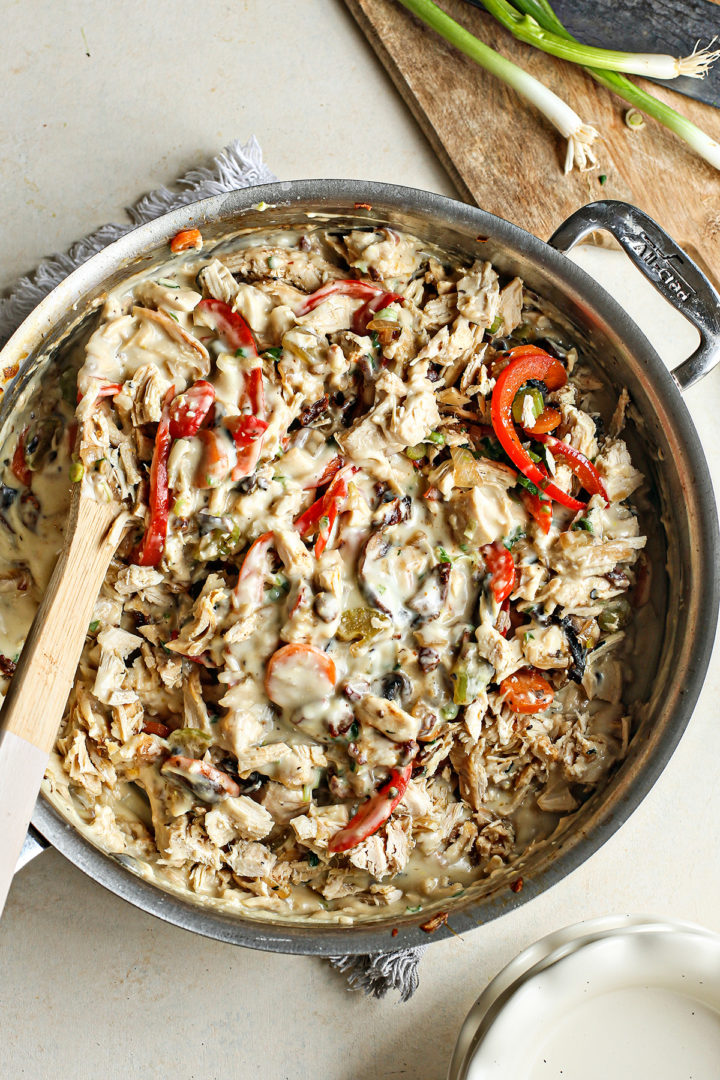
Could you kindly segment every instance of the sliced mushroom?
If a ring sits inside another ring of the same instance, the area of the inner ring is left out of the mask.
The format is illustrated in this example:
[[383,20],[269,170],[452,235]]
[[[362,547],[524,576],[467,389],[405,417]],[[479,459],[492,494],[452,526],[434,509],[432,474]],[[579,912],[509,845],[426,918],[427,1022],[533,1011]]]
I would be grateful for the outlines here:
[[165,761],[160,771],[164,775],[177,780],[191,790],[194,795],[202,801],[208,803],[218,802],[226,798],[240,795],[240,789],[237,783],[221,770],[198,759],[177,755],[173,755]]
[[378,689],[378,693],[384,698],[391,701],[403,701],[408,699],[412,693],[412,684],[410,679],[404,672],[398,671],[393,671],[382,676],[377,683]]
[[397,498],[391,501],[381,503],[373,516],[373,523],[384,528],[393,525],[409,520],[411,513],[411,509],[412,501],[410,496],[405,496],[402,498]]
[[383,565],[392,546],[380,529],[371,535],[363,547],[358,564],[358,582],[367,601],[379,610],[389,615],[394,613],[386,601],[387,586],[382,579],[388,576],[388,565]]
[[577,634],[569,617],[561,618],[553,616],[551,620],[562,628],[566,636],[572,661],[567,670],[569,678],[577,683],[581,683],[585,669],[587,651],[579,641]]
[[451,565],[445,562],[437,564],[426,577],[416,594],[409,602],[408,606],[419,615],[423,621],[429,621],[438,617],[447,599],[451,569]]

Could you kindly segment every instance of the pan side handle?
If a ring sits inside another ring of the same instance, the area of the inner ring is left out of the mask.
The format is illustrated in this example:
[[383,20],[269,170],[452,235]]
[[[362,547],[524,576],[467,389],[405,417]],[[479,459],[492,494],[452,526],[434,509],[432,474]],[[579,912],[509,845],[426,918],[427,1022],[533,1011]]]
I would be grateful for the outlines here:
[[642,210],[621,201],[605,200],[588,204],[571,215],[553,234],[548,243],[565,254],[592,231],[605,230],[612,234],[632,261],[662,296],[698,329],[701,340],[698,349],[671,372],[682,392],[711,371],[720,360],[720,295],[700,269],[666,232]]

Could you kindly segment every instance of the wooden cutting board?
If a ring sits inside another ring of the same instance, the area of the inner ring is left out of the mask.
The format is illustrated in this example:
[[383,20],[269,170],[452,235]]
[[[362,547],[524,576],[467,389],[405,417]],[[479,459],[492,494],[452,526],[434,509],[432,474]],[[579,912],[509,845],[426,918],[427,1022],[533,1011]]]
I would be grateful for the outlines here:
[[[344,0],[458,188],[460,196],[546,239],[565,218],[581,205],[602,197],[629,201],[647,211],[716,278],[720,278],[720,173],[692,153],[681,140],[649,118],[641,131],[631,131],[623,121],[628,105],[594,82],[584,71],[518,42],[490,17],[462,0],[440,0],[444,10],[482,40],[523,67],[571,104],[581,117],[601,131],[602,143],[597,144],[600,168],[587,173],[562,174],[566,143],[533,107],[434,33],[394,0]],[[688,99],[665,88],[638,81],[720,142],[720,110]]]

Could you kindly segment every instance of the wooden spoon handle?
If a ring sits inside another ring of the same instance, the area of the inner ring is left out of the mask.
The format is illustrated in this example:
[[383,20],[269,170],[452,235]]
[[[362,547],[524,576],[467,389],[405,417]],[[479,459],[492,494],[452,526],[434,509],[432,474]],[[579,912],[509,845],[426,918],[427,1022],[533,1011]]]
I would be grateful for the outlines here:
[[66,541],[23,648],[0,714],[0,730],[13,732],[48,754],[53,747],[62,713],[66,703],[86,636],[92,610],[117,542],[108,532],[110,524],[118,516],[119,508],[116,502],[100,503],[79,494],[73,499]]
[[49,753],[52,749],[80,658],[94,604],[122,530],[109,528],[121,509],[116,502],[99,503],[83,495],[78,484],[71,505],[65,544],[27,638],[0,714],[0,913],[2,908],[35,803]]

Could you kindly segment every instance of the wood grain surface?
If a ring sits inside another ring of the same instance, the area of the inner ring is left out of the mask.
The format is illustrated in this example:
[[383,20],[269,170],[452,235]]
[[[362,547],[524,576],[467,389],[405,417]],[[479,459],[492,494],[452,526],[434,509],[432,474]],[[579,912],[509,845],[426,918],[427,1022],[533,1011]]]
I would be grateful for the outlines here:
[[[650,214],[716,278],[720,277],[720,174],[690,151],[681,140],[649,118],[641,131],[631,131],[624,122],[626,104],[595,83],[584,71],[518,42],[490,17],[462,0],[441,0],[441,8],[481,39],[534,75],[571,104],[583,119],[599,129],[603,141],[597,145],[600,167],[590,173],[562,175],[565,142],[532,106],[441,39],[394,0],[344,0],[459,189],[460,196],[546,239],[565,218],[580,206],[601,197],[630,201]],[[646,82],[645,86],[720,141],[720,111]]]

